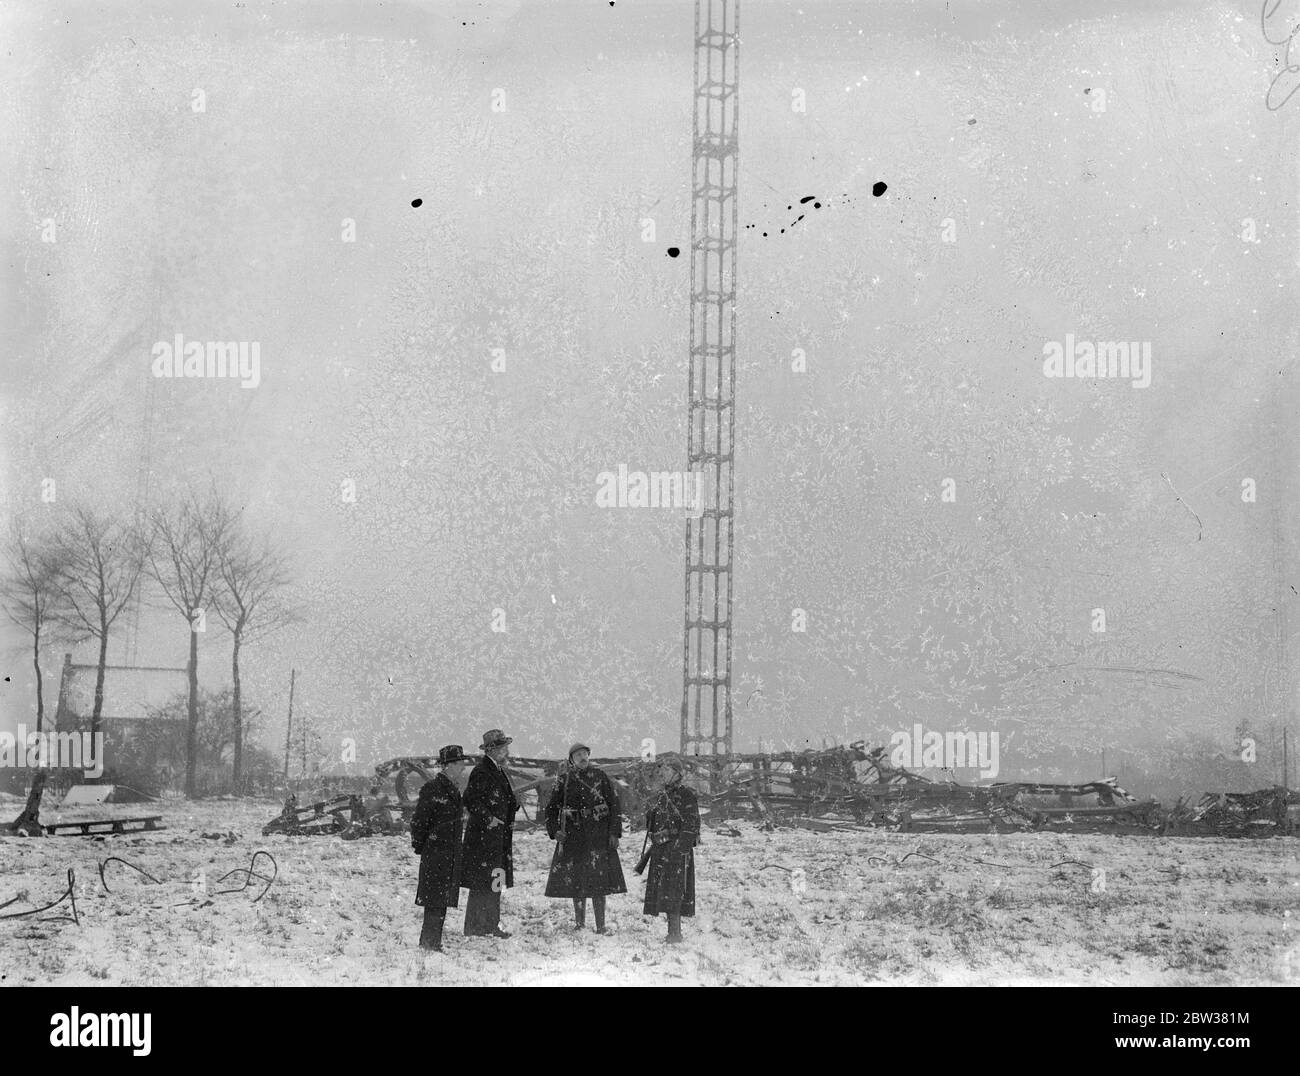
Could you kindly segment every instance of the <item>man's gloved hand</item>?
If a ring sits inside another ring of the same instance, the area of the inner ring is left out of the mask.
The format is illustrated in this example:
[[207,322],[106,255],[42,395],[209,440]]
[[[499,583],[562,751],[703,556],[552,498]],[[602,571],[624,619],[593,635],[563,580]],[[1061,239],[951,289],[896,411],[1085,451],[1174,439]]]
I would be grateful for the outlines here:
[[662,845],[668,842],[670,836],[666,833],[661,832],[657,832],[652,835],[652,844],[656,846]]
[[612,850],[617,850],[619,843],[619,837],[611,835],[609,839],[609,845]]

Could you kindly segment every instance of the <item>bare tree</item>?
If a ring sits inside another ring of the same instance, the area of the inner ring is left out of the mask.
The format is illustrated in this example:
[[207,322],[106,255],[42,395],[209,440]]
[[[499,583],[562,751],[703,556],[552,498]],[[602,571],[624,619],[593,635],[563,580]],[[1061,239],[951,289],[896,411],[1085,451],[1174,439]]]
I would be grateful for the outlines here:
[[196,755],[198,716],[198,634],[206,629],[206,605],[210,603],[219,584],[220,549],[227,539],[231,523],[229,511],[213,493],[203,500],[190,495],[173,510],[157,509],[150,513],[151,535],[149,550],[150,575],[157,581],[168,601],[186,620],[189,631],[188,689],[185,795],[192,797],[195,793]]
[[51,554],[59,603],[59,619],[73,638],[94,638],[98,643],[97,671],[90,729],[92,736],[100,735],[109,639],[114,624],[136,597],[146,556],[144,540],[132,520],[101,514],[83,505],[72,508],[66,523],[53,538]]
[[237,794],[242,791],[242,773],[244,726],[240,666],[240,657],[243,644],[283,627],[297,619],[297,612],[282,601],[282,593],[291,581],[285,557],[265,538],[253,539],[239,532],[232,525],[219,549],[218,569],[221,586],[214,596],[214,609],[233,637],[232,672],[233,786]]
[[[44,723],[43,675],[40,657],[43,636],[47,637],[58,622],[60,610],[57,567],[48,542],[34,541],[16,525],[7,552],[7,574],[0,582],[0,598],[10,619],[32,636],[32,659],[36,682],[36,732],[41,733]],[[24,810],[13,823],[14,828],[28,825],[39,826],[39,806],[48,770],[42,767],[36,770]]]

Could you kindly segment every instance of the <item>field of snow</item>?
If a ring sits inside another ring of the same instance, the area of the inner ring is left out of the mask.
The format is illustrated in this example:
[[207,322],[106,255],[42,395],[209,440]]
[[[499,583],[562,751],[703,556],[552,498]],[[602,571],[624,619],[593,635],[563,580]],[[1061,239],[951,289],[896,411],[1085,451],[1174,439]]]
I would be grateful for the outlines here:
[[[404,836],[364,839],[260,837],[261,825],[279,810],[272,801],[212,801],[107,807],[67,814],[63,819],[163,814],[165,828],[152,834],[105,837],[0,838],[0,904],[20,895],[0,915],[45,904],[65,889],[67,867],[74,867],[80,926],[33,917],[0,921],[0,985],[475,984],[822,984],[1300,984],[1300,840],[1169,839],[1062,834],[949,836],[866,832],[822,834],[799,830],[765,833],[749,822],[736,822],[737,837],[707,829],[697,856],[699,915],[684,922],[685,945],[664,946],[665,923],[640,913],[641,880],[632,873],[642,834],[624,838],[623,858],[631,892],[609,900],[611,934],[574,933],[570,903],[542,896],[552,843],[539,831],[516,834],[516,884],[503,901],[503,922],[515,937],[499,942],[461,936],[463,909],[449,911],[445,954],[425,954],[416,947],[421,912],[412,904],[418,863]],[[260,887],[216,896],[220,875],[247,866],[258,848],[273,853],[280,873],[263,900],[253,903]],[[108,865],[106,894],[97,867],[109,855],[127,859],[160,880],[157,886],[119,863]],[[16,815],[20,801],[0,796],[0,815]],[[59,821],[60,812],[46,807],[43,821]],[[45,916],[67,914],[67,901]]]

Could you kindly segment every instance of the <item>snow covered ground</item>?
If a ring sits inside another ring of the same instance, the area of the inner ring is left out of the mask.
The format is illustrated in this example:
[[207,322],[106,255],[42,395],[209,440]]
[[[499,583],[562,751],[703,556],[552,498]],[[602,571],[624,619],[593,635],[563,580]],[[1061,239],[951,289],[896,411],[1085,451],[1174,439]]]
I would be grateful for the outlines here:
[[[700,911],[684,925],[685,945],[664,946],[665,923],[640,914],[641,880],[631,873],[642,835],[625,837],[623,857],[631,893],[610,899],[610,935],[572,932],[570,903],[542,896],[552,845],[540,831],[516,834],[517,885],[505,896],[503,922],[515,936],[503,942],[461,936],[463,909],[449,912],[446,954],[423,954],[416,946],[421,912],[413,904],[417,863],[404,836],[364,839],[260,837],[261,826],[279,810],[270,800],[105,807],[76,813],[76,818],[164,813],[166,828],[152,834],[108,837],[0,838],[0,904],[21,893],[0,915],[44,904],[65,889],[67,867],[74,867],[80,923],[0,920],[0,981],[3,985],[470,984],[822,984],[1300,984],[1300,841],[1290,838],[1254,841],[1025,834],[961,836],[785,831],[767,834],[748,822],[735,823],[739,837],[708,830],[697,854]],[[273,853],[280,873],[263,900],[252,902],[259,889],[214,896],[219,876],[247,865],[257,848]],[[117,862],[108,866],[106,894],[97,865],[112,854],[129,860],[161,881],[157,886]],[[0,815],[16,815],[20,801],[0,796]],[[42,820],[58,821],[60,812],[46,807]],[[66,914],[67,902],[45,915]]]

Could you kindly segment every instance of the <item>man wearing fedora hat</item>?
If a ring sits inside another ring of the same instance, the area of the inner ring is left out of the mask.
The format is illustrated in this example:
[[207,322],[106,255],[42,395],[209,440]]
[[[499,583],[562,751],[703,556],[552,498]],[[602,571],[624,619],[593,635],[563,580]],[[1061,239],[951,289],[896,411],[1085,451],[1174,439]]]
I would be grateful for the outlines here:
[[421,948],[440,952],[447,907],[458,907],[462,856],[462,800],[456,778],[469,762],[460,745],[449,745],[440,749],[438,756],[439,773],[420,788],[417,806],[411,820],[412,849],[421,856],[416,905],[424,907],[424,919],[419,943]]
[[513,885],[512,830],[519,803],[504,767],[509,756],[508,745],[513,741],[497,728],[485,732],[481,748],[485,755],[471,773],[464,798],[468,819],[464,836],[461,886],[469,890],[464,927],[465,936],[487,936],[507,938],[511,935],[500,927],[501,891]]

